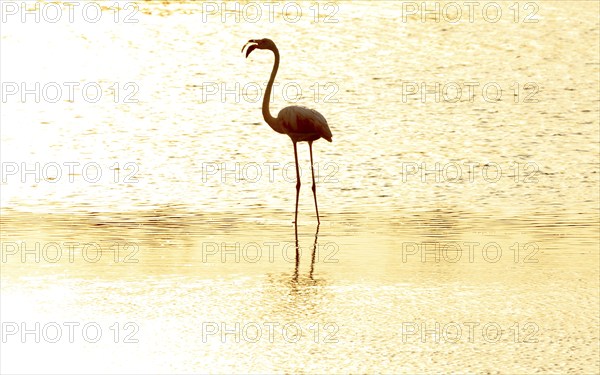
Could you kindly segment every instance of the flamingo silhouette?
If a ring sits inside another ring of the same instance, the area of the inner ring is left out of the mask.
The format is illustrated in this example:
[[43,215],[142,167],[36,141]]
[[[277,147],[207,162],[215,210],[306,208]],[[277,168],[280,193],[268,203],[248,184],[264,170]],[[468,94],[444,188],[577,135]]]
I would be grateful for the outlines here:
[[320,225],[316,193],[316,187],[314,175],[312,148],[312,143],[316,140],[323,138],[332,143],[332,134],[326,120],[319,112],[305,107],[297,106],[289,106],[281,110],[276,118],[272,117],[269,108],[269,99],[271,95],[272,88],[279,65],[280,57],[278,49],[272,40],[266,38],[264,39],[251,39],[243,46],[242,51],[249,45],[246,54],[246,59],[254,49],[260,49],[271,50],[275,56],[274,64],[263,100],[262,111],[264,119],[271,128],[275,131],[282,134],[287,134],[293,142],[297,177],[296,192],[295,224],[297,222],[299,193],[301,184],[298,164],[297,147],[297,143],[305,141],[309,144],[312,177],[313,184],[312,188],[315,204],[316,213],[318,222]]

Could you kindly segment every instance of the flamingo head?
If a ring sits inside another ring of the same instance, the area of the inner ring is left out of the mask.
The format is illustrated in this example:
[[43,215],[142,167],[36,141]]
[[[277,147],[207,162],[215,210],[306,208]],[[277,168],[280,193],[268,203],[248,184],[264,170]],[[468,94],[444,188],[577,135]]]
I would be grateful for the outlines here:
[[264,49],[275,50],[276,48],[275,44],[271,39],[265,38],[263,39],[252,39],[247,42],[243,47],[241,52],[243,52],[246,47],[246,46],[250,45],[247,50],[246,53],[246,58],[248,57],[251,52],[255,49]]

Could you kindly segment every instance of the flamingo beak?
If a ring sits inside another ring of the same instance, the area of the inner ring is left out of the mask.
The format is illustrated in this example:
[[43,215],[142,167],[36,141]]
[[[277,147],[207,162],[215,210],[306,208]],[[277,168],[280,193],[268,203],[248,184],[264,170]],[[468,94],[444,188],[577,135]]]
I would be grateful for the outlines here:
[[257,43],[257,40],[249,40],[243,47],[241,51],[243,54],[244,49],[250,44],[252,44],[247,50],[246,55],[246,59],[252,51],[258,47],[258,45],[252,43]]

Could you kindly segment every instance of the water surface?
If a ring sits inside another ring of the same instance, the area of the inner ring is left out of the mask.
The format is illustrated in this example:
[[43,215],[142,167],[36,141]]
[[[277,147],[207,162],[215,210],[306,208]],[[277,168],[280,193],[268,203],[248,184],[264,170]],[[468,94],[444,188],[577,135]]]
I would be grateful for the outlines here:
[[[314,22],[307,3],[299,3],[307,13],[298,23],[286,22],[282,15],[255,23],[223,21],[216,15],[202,20],[202,3],[144,2],[136,16],[140,23],[5,23],[2,32],[2,77],[15,82],[98,82],[105,91],[99,103],[62,100],[57,103],[23,103],[13,98],[2,104],[2,162],[56,164],[64,167],[59,181],[8,174],[2,182],[2,322],[97,322],[104,329],[101,341],[21,343],[15,335],[2,344],[2,371],[11,372],[225,373],[371,373],[375,372],[590,373],[598,372],[598,324],[599,49],[598,2],[539,1],[538,23],[514,22],[508,15],[497,22],[420,22],[417,14],[404,22],[398,2],[337,2],[336,23]],[[306,144],[299,146],[302,180],[298,234],[298,263],[293,220],[295,186],[292,142],[265,126],[258,102],[240,89],[265,85],[272,66],[272,53],[257,50],[246,60],[239,50],[248,39],[268,37],[277,42],[282,60],[271,108],[272,114],[289,104],[303,104],[318,110],[327,118],[335,141],[314,143],[321,225],[317,228],[310,185],[310,165]],[[479,82],[473,98],[464,93],[456,103],[403,93],[409,83]],[[113,323],[136,325],[136,343],[113,342]],[[136,103],[115,102],[111,87],[116,81],[125,96],[125,82],[137,84]],[[300,325],[303,335],[283,338],[279,327],[271,341],[267,333],[268,323]],[[500,102],[485,101],[480,88],[491,81],[504,89]],[[205,335],[210,323],[234,329],[237,322],[249,334]],[[281,90],[286,83],[300,86],[304,94],[298,103],[286,102]],[[86,182],[85,163],[98,163],[103,174],[97,183]],[[499,339],[481,335],[485,324],[502,329]],[[435,332],[423,336],[406,331],[422,325]],[[19,249],[34,249],[39,244],[39,262]],[[259,341],[248,340],[257,324],[263,331]],[[533,103],[524,101],[532,92],[524,86],[539,88]],[[451,340],[456,324],[463,330],[459,340]],[[70,176],[64,163],[80,163]],[[470,323],[476,324],[472,341],[467,334]],[[205,95],[214,84],[220,91],[215,95]],[[222,97],[223,87],[235,93]]]

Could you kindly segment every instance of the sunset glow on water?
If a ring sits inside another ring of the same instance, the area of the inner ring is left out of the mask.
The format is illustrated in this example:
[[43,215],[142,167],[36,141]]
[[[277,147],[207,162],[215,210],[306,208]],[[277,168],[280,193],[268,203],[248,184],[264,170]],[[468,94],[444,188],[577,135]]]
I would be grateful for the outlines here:
[[[590,374],[599,372],[600,68],[599,3],[594,1],[484,1],[472,6],[462,2],[357,1],[301,2],[83,1],[76,3],[40,1],[2,2],[0,42],[1,108],[1,336],[1,373],[340,373],[415,373]],[[301,184],[295,228],[296,174],[292,141],[265,124],[261,106],[274,61],[272,51],[258,48],[247,57],[239,51],[248,40],[272,39],[282,57],[268,107],[274,118],[283,107],[300,105],[317,110],[327,121],[333,142],[320,139],[312,144],[320,222],[317,226],[308,143],[297,143]]]

